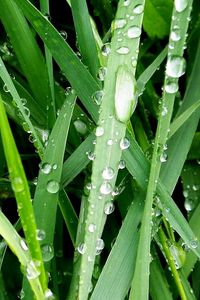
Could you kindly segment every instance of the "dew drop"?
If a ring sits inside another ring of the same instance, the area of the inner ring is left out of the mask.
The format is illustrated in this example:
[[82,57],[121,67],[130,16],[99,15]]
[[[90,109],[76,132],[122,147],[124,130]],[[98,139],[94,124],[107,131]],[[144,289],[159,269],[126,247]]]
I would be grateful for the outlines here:
[[67,40],[67,38],[68,36],[66,31],[62,30],[59,32],[63,39],[66,40]]
[[129,139],[125,137],[126,138],[122,138],[120,142],[120,146],[121,150],[125,150],[129,148],[130,147],[130,143]]
[[124,28],[127,23],[128,22],[124,19],[116,19],[114,22],[114,26],[113,24],[114,29],[119,29]]
[[96,225],[92,223],[90,225],[89,223],[88,229],[90,233],[94,233],[96,229]]
[[38,278],[40,274],[40,273],[36,266],[34,261],[32,260],[28,262],[26,268],[26,276],[28,280],[32,280]]
[[86,153],[89,160],[92,161],[95,159],[95,155],[93,151],[90,151]]
[[93,95],[92,97],[95,102],[97,105],[101,105],[103,96],[104,96],[104,93],[101,89],[100,91],[96,91]]
[[161,114],[162,116],[166,116],[168,112],[168,110],[166,106],[163,106]]
[[175,7],[177,12],[181,12],[185,10],[186,9],[188,4],[188,0],[175,0]]
[[108,167],[106,167],[103,171],[102,173],[102,177],[106,180],[111,180],[114,176],[114,170],[112,168]]
[[138,15],[142,13],[143,13],[144,9],[144,6],[141,4],[136,5],[133,9],[133,13]]
[[43,260],[43,261],[47,262],[51,260],[54,256],[54,251],[52,246],[48,244],[43,244],[45,245],[42,245],[41,249]]
[[180,269],[184,265],[185,259],[185,253],[183,249],[181,248],[183,247],[177,246],[172,244],[169,248],[169,249],[174,261],[176,269]]
[[178,91],[178,86],[177,82],[174,82],[169,80],[166,84],[165,87],[165,91],[170,94],[174,94],[175,93]]
[[24,251],[28,251],[28,247],[26,243],[23,239],[20,239],[20,245],[21,247]]
[[188,198],[186,198],[184,204],[184,206],[187,212],[189,212],[193,210],[194,206],[194,204],[192,200]]
[[84,135],[87,133],[87,125],[82,121],[78,119],[75,121],[74,120],[74,125],[76,130],[79,134]]
[[77,249],[80,254],[84,254],[86,251],[86,245],[83,243],[79,245]]
[[107,73],[107,68],[105,67],[100,67],[97,74],[97,78],[101,81],[104,81]]
[[48,180],[47,187],[47,191],[52,194],[54,194],[58,192],[60,187],[59,182],[58,182],[54,180],[50,180],[49,182]]
[[42,173],[47,174],[48,174],[52,171],[52,167],[51,164],[50,164],[46,162],[45,163],[39,164],[40,169]]
[[118,167],[118,169],[124,169],[126,166],[126,162],[124,160],[120,160]]
[[129,49],[128,47],[124,46],[122,47],[120,47],[115,51],[119,54],[124,55],[128,54],[130,50]]
[[131,2],[131,0],[124,0],[124,6],[129,6],[129,5]]
[[167,155],[164,151],[160,156],[160,162],[163,163],[167,161]]
[[23,181],[21,177],[16,177],[12,179],[11,184],[12,188],[14,192],[22,192],[24,189],[24,185]]
[[109,215],[114,211],[115,207],[113,202],[107,202],[105,205],[104,209],[104,213],[107,215]]
[[141,28],[137,26],[133,26],[129,28],[127,32],[127,36],[132,39],[132,38],[136,38],[140,37],[141,33]]
[[198,245],[198,243],[197,239],[193,239],[195,240],[190,241],[189,247],[193,249],[196,249]]
[[104,128],[100,126],[99,125],[96,129],[95,134],[97,137],[103,136],[104,132]]
[[45,239],[46,235],[45,231],[41,229],[37,229],[36,232],[36,237],[38,241],[41,241]]
[[111,47],[110,43],[107,43],[102,46],[101,51],[102,55],[107,57],[110,53],[111,51]]
[[106,195],[110,194],[112,191],[112,187],[110,183],[109,182],[105,182],[100,186],[100,190],[101,194]]
[[105,245],[103,240],[102,239],[98,239],[96,243],[96,255],[99,255],[102,251],[103,250]]
[[167,75],[173,78],[178,78],[184,74],[185,72],[186,67],[186,63],[184,58],[179,56],[173,56],[169,57],[169,58],[167,62],[166,71],[166,73]]
[[47,289],[44,294],[45,298],[45,300],[55,300],[56,299],[54,295],[50,289]]
[[4,84],[3,87],[4,92],[9,93],[10,91],[6,84]]
[[114,140],[110,139],[107,141],[107,145],[112,146],[113,145],[113,141]]
[[174,28],[172,31],[170,36],[171,40],[175,42],[180,40],[181,36],[180,37],[180,33],[178,29],[179,28]]

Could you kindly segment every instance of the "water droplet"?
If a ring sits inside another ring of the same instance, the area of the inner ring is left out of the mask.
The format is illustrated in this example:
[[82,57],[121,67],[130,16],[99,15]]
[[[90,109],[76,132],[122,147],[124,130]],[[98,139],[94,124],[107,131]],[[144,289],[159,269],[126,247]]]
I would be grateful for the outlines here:
[[192,240],[191,239],[189,246],[190,248],[195,249],[197,248],[198,244],[198,240],[196,239]]
[[186,199],[189,195],[189,194],[188,190],[184,190],[183,193],[183,194]]
[[127,36],[130,38],[136,38],[140,37],[141,33],[141,28],[137,26],[133,26],[129,28],[127,32]]
[[118,169],[124,169],[126,166],[126,162],[124,160],[120,160],[119,164]]
[[101,105],[103,96],[104,96],[104,94],[103,90],[99,90],[101,91],[96,91],[93,95],[92,97],[95,102],[97,105]]
[[138,15],[142,13],[143,13],[144,9],[144,6],[141,4],[136,5],[133,9],[133,13]]
[[109,215],[114,211],[115,207],[113,202],[107,202],[105,205],[104,209],[104,213],[107,215]]
[[49,289],[47,289],[44,294],[45,298],[45,300],[55,300],[56,299],[51,290]]
[[122,138],[120,142],[120,148],[123,150],[128,149],[130,147],[130,143],[129,139],[125,137],[126,138]]
[[109,182],[105,182],[101,185],[100,190],[101,194],[106,195],[110,194],[112,191],[112,187],[110,183]]
[[131,2],[131,0],[124,0],[124,6],[129,6],[129,5]]
[[28,262],[26,268],[26,276],[28,280],[32,280],[38,278],[40,274],[40,273],[37,267],[36,266],[35,262],[32,260]]
[[97,74],[97,78],[101,81],[104,81],[107,73],[107,68],[105,67],[100,67]]
[[71,86],[70,86],[66,88],[65,91],[65,96],[67,96],[73,93],[73,90]]
[[112,168],[108,167],[106,167],[103,171],[102,173],[102,177],[106,180],[111,180],[114,176],[114,170]]
[[110,139],[107,141],[107,145],[112,146],[113,145],[113,141],[114,140]]
[[184,58],[179,56],[173,56],[169,57],[169,58],[167,62],[166,71],[166,73],[167,75],[173,78],[178,78],[184,74],[185,72],[186,67],[186,63]]
[[199,185],[193,185],[192,187],[193,191],[195,191],[199,190]]
[[120,47],[115,51],[119,54],[125,55],[128,54],[130,50],[129,49],[128,47],[124,46],[122,47]]
[[177,12],[181,12],[185,10],[188,4],[188,0],[175,0],[175,7],[177,11]]
[[21,103],[24,107],[27,103],[27,99],[23,98],[21,98]]
[[52,194],[54,194],[58,192],[60,187],[59,182],[58,182],[54,180],[50,180],[49,182],[48,180],[47,187],[47,191]]
[[37,240],[41,241],[45,239],[46,235],[45,231],[41,229],[37,229],[36,232],[36,236]]
[[171,40],[175,42],[180,40],[181,36],[180,37],[180,33],[178,28],[174,28],[173,31],[172,31],[170,36]]
[[90,233],[94,233],[96,229],[96,225],[91,223],[90,225],[89,223],[88,229]]
[[178,86],[177,82],[172,81],[168,80],[165,86],[165,91],[170,94],[176,93],[178,90]]
[[169,249],[174,261],[176,269],[180,269],[184,264],[186,256],[184,250],[180,246],[172,244],[169,248]]
[[95,134],[98,138],[99,137],[103,135],[104,133],[104,128],[100,126],[99,125],[96,129]]
[[96,243],[96,255],[99,255],[102,251],[103,250],[105,245],[103,240],[102,239],[98,239]]
[[166,162],[168,157],[166,153],[164,151],[160,156],[160,162],[162,163]]
[[6,93],[10,92],[10,91],[6,84],[4,84],[3,87],[4,92],[6,92]]
[[63,39],[66,40],[67,40],[67,38],[68,36],[66,31],[62,30],[59,32]]
[[87,125],[82,121],[78,119],[75,121],[74,120],[74,125],[76,130],[79,134],[84,135],[87,133]]
[[124,19],[116,19],[114,22],[114,26],[113,24],[114,30],[116,29],[119,29],[124,28],[127,23],[128,22]]
[[86,245],[83,243],[79,245],[77,249],[80,254],[84,254],[86,251]]
[[18,298],[21,299],[23,299],[25,297],[25,293],[23,289],[19,292]]
[[40,169],[42,173],[47,174],[49,174],[51,172],[52,168],[51,164],[50,164],[46,162],[45,163],[39,164]]
[[26,243],[23,239],[20,239],[20,245],[21,247],[24,251],[28,251],[28,247]]
[[12,179],[11,184],[12,188],[14,192],[22,192],[24,189],[24,185],[23,181],[21,177],[16,177]]
[[166,116],[168,112],[168,110],[166,106],[163,106],[162,109],[161,115],[164,116]]
[[129,120],[132,114],[135,109],[137,104],[137,100],[135,95],[136,89],[136,85],[133,77],[131,73],[126,65],[122,66],[120,66],[117,71],[116,83],[115,90],[115,113],[118,120],[125,123]]
[[52,246],[48,244],[43,244],[45,245],[42,245],[41,249],[43,260],[43,261],[47,262],[51,260],[54,256],[54,250]]
[[194,206],[194,204],[192,200],[188,198],[186,198],[184,204],[184,206],[187,212],[189,212],[193,210]]
[[107,57],[110,53],[111,51],[111,47],[110,43],[106,43],[102,46],[101,51],[102,55]]
[[55,162],[52,166],[52,169],[55,170],[56,170],[58,166],[57,165]]

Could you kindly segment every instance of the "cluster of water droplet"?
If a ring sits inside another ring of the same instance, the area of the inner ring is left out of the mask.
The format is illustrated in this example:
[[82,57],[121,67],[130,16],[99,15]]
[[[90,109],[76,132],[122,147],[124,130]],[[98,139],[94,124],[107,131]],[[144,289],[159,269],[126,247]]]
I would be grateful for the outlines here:
[[[41,172],[47,175],[51,173],[52,171],[57,169],[57,164],[51,164],[47,162],[44,162],[39,165]],[[54,194],[58,192],[60,187],[60,185],[58,181],[54,180],[50,180],[47,182],[47,186],[46,188],[48,192]]]

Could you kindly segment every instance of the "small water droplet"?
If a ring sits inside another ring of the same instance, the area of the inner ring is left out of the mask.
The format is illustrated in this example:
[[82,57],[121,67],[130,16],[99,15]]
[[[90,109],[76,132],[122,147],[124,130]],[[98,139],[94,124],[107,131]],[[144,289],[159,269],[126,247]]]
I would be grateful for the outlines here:
[[104,128],[100,126],[99,125],[96,129],[95,134],[98,138],[99,137],[103,135],[104,133]]
[[114,170],[112,168],[108,167],[106,167],[103,171],[102,173],[102,177],[106,180],[111,180],[114,176]]
[[54,180],[50,180],[49,182],[48,180],[47,187],[47,191],[52,194],[58,193],[60,187],[59,182],[58,182]]
[[39,164],[40,169],[42,173],[47,174],[49,174],[51,172],[52,168],[51,164],[50,164],[46,162],[44,163]]
[[36,232],[36,236],[37,240],[41,241],[45,239],[46,235],[45,231],[41,229],[37,229]]
[[171,33],[170,36],[171,40],[175,42],[179,41],[181,37],[180,34],[179,29],[178,28],[174,28]]
[[54,250],[52,246],[48,244],[43,244],[45,245],[42,245],[41,249],[43,260],[43,261],[47,262],[51,260],[54,256]]
[[44,294],[45,298],[45,300],[55,300],[56,299],[54,295],[50,289],[47,289]]
[[11,184],[13,191],[19,193],[17,192],[22,192],[24,189],[24,185],[23,181],[21,177],[16,177],[12,179]]
[[28,251],[28,247],[26,243],[23,239],[20,239],[20,245],[21,247],[24,251]]
[[112,191],[112,187],[110,183],[109,182],[105,182],[101,185],[100,190],[101,194],[106,195],[110,194]]
[[168,80],[165,86],[165,91],[170,94],[176,93],[177,92],[179,87],[178,86],[177,82],[176,82],[169,80]]
[[96,91],[93,95],[92,97],[95,102],[97,105],[101,105],[103,96],[104,96],[104,94],[103,90],[99,90],[101,91]]
[[198,240],[196,239],[192,240],[191,239],[189,246],[190,248],[195,249],[197,248],[198,244]]
[[94,233],[96,229],[96,225],[92,223],[90,225],[89,223],[88,229],[90,233]]
[[83,243],[79,245],[77,249],[80,254],[84,254],[86,251],[86,245]]
[[168,110],[166,106],[163,106],[162,109],[161,115],[164,116],[166,116],[168,112]]
[[184,204],[184,206],[187,212],[189,212],[193,210],[194,206],[194,204],[192,200],[188,198],[186,198]]
[[143,13],[144,9],[144,6],[141,4],[137,4],[133,9],[133,13],[138,15],[142,13]]
[[101,51],[102,55],[107,57],[110,53],[111,51],[111,47],[110,43],[106,43],[102,46]]
[[52,169],[55,170],[56,170],[58,166],[57,165],[55,162],[52,166]]
[[129,6],[131,2],[131,0],[124,0],[124,6]]
[[40,273],[37,267],[36,266],[35,262],[32,260],[28,262],[26,268],[26,276],[28,280],[32,280],[38,278],[40,274]]
[[177,11],[177,12],[181,12],[185,10],[187,8],[188,4],[188,0],[175,0],[175,7]]
[[67,40],[67,38],[68,36],[66,31],[62,30],[59,32],[63,39],[66,40]]
[[125,138],[122,138],[120,142],[120,146],[121,150],[125,150],[129,148],[130,146],[130,142],[128,138],[124,137]]
[[98,239],[96,243],[96,255],[99,255],[102,251],[103,250],[105,245],[103,240],[102,239]]
[[87,125],[82,121],[78,119],[75,121],[74,120],[74,125],[76,130],[79,134],[84,135],[87,133]]
[[141,28],[137,26],[133,26],[129,28],[127,32],[127,36],[132,39],[132,38],[136,38],[140,37],[141,33]]
[[4,84],[3,87],[4,92],[9,93],[10,91],[6,84]]
[[101,81],[104,81],[107,73],[107,68],[105,67],[100,67],[97,74],[97,78]]
[[173,78],[178,78],[184,74],[185,72],[186,67],[186,63],[184,58],[179,56],[173,56],[169,57],[169,58],[167,62],[166,71],[166,73],[167,75]]
[[105,205],[104,209],[104,213],[107,215],[109,215],[114,211],[115,207],[113,202],[107,202]]
[[110,139],[107,141],[107,145],[112,146],[113,145],[113,141],[114,140]]
[[119,164],[118,169],[124,169],[126,166],[126,162],[124,160],[120,160]]
[[129,49],[128,47],[124,46],[120,47],[115,51],[119,54],[124,55],[128,54],[130,50]]
[[114,29],[119,29],[124,28],[127,23],[128,22],[124,19],[116,19],[114,22],[114,26],[113,24]]

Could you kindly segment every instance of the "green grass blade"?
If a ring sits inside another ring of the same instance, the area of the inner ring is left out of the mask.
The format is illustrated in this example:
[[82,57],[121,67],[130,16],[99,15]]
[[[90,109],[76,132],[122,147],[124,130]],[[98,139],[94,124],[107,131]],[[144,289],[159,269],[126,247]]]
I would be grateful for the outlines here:
[[[80,260],[80,271],[74,275],[78,278],[72,282],[76,287],[78,282],[79,288],[76,295],[69,295],[68,298],[72,299],[77,297],[83,299],[87,299],[93,270],[96,251],[96,244],[102,233],[102,226],[106,219],[106,215],[104,211],[105,204],[112,202],[112,195],[118,171],[119,162],[122,154],[122,150],[126,149],[130,142],[125,138],[125,134],[127,123],[136,105],[135,84],[135,80],[134,76],[136,66],[131,66],[131,62],[134,58],[137,62],[137,58],[142,21],[143,14],[139,14],[133,20],[127,19],[127,23],[122,32],[118,25],[118,20],[125,18],[126,14],[131,13],[135,5],[131,2],[129,6],[124,5],[123,1],[119,1],[118,8],[111,46],[111,52],[108,58],[107,73],[104,83],[104,94],[100,108],[100,113],[98,125],[96,132],[96,142],[94,154],[95,158],[93,164],[92,170],[91,185],[95,187],[91,189],[88,199],[89,206],[85,226],[85,231],[81,242],[85,245],[86,251],[82,255],[78,254],[76,265]],[[132,31],[136,25],[138,29],[137,36],[133,38]],[[112,176],[104,175],[108,170],[111,170]],[[107,141],[112,139],[112,144],[108,146]],[[119,32],[122,40],[119,43]],[[90,257],[90,263],[88,263],[88,257]],[[128,34],[128,39],[124,36]]]
[[41,241],[41,245],[48,245],[52,248],[54,235],[56,216],[57,204],[60,186],[60,182],[62,170],[62,166],[64,154],[69,127],[74,106],[75,102],[75,96],[72,92],[72,94],[68,96],[62,108],[50,135],[47,147],[44,154],[44,157],[41,163],[41,169],[39,174],[38,181],[34,198],[34,208],[37,225],[39,229],[45,231],[45,238]]
[[35,141],[35,145],[38,150],[38,152],[40,155],[41,157],[43,154],[43,146],[39,138],[37,133],[30,120],[29,115],[30,111],[27,115],[27,110],[25,106],[23,105],[22,100],[17,91],[7,70],[1,58],[0,59],[0,76],[6,85],[10,92],[16,105],[20,112],[26,124],[28,125],[28,129],[31,133]]
[[97,48],[93,34],[88,10],[86,0],[71,0],[71,5],[74,22],[80,51],[83,57],[83,62],[88,66],[89,70],[95,79],[97,78],[97,73],[99,66]]
[[[1,9],[0,14],[1,19],[11,40],[14,49],[21,66],[33,92],[35,98],[40,105],[45,109],[47,104],[48,106],[50,102],[50,91],[48,83],[48,79],[47,75],[46,68],[43,57],[40,50],[30,29],[21,11],[13,0],[1,0],[0,5]],[[40,76],[37,75],[40,74]]]
[[[97,121],[98,117],[97,106],[94,101],[91,100],[92,95],[100,88],[98,84],[70,47],[64,40],[59,33],[43,15],[28,1],[18,0],[17,3],[23,12],[49,49],[51,51],[52,55],[70,83],[75,90],[77,94],[95,121]],[[81,78],[81,80],[77,80],[77,78]]]
[[10,177],[12,188],[14,192],[23,229],[30,252],[33,259],[40,262],[39,270],[40,272],[40,278],[43,289],[47,288],[46,287],[46,275],[44,269],[40,247],[39,242],[36,235],[36,225],[35,218],[31,201],[31,197],[28,184],[26,177],[20,157],[11,131],[1,98],[0,99],[0,124],[2,140]]
[[[22,239],[15,230],[11,223],[9,221],[0,210],[0,233],[5,240],[6,242],[17,257],[25,272],[29,272],[31,271],[36,274],[37,274],[37,269],[31,263],[30,265],[31,259],[31,258],[30,254],[28,250],[25,251],[22,247]],[[37,300],[40,300],[44,298],[44,296],[41,284],[37,275],[36,278],[29,279],[29,282]]]

